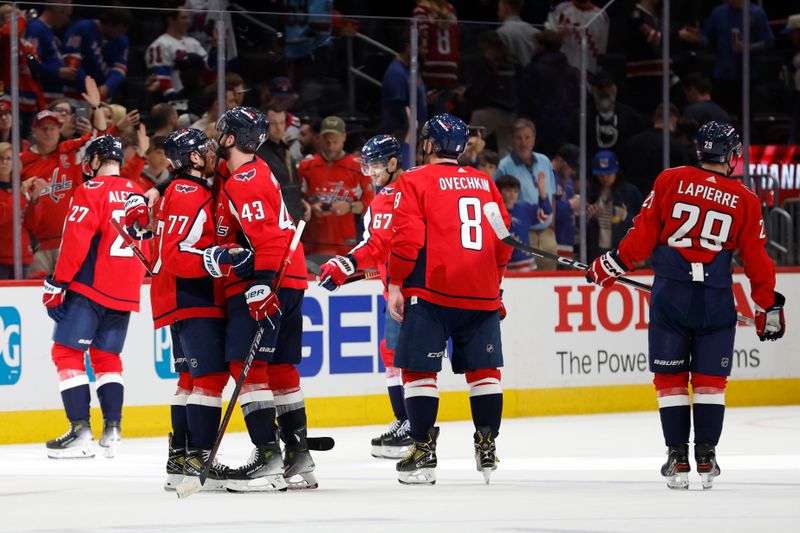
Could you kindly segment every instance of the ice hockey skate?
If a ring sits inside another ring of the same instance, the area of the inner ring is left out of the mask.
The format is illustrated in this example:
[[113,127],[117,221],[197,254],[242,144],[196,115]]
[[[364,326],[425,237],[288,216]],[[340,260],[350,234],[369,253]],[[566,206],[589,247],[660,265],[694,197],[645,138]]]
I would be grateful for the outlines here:
[[[232,469],[218,462],[215,458],[209,471],[208,476],[202,487],[201,491],[220,491],[225,490],[228,482],[228,476]],[[186,453],[184,467],[184,477],[199,477],[202,472],[210,454],[211,450],[192,449],[188,449]]]
[[396,418],[383,434],[371,440],[372,450],[371,455],[377,458],[398,459],[404,457],[413,442],[408,433],[410,426],[408,420],[397,420]]
[[276,441],[265,445],[259,446],[254,449],[248,463],[229,472],[227,490],[236,493],[282,491],[287,491],[287,484],[283,476],[284,470],[280,447]]
[[107,458],[111,458],[115,457],[118,448],[121,441],[121,428],[120,421],[111,421],[105,420],[104,423],[103,433],[98,443],[104,456]]
[[398,462],[396,466],[398,473],[398,481],[403,484],[415,485],[418,484],[427,484],[432,485],[436,483],[435,468],[437,467],[436,444],[439,432],[439,427],[429,428],[427,441],[414,441],[405,458]]
[[289,489],[314,489],[318,488],[318,482],[313,472],[315,467],[315,464],[310,454],[307,442],[306,431],[306,427],[298,427],[294,431],[287,433],[281,432],[281,437],[284,443],[284,477]]
[[485,483],[489,485],[491,473],[497,469],[497,462],[499,462],[496,453],[496,445],[494,439],[491,434],[491,428],[487,427],[479,427],[474,435],[474,441],[476,468],[478,471],[483,473]]
[[174,491],[184,478],[184,467],[186,456],[186,452],[185,445],[174,443],[174,435],[169,432],[168,439],[168,459],[166,465],[167,478],[164,485],[164,489],[168,491]]
[[700,475],[702,484],[703,490],[708,490],[713,488],[713,480],[720,475],[721,470],[717,463],[715,451],[715,446],[704,444],[695,444],[695,458],[697,466],[697,470]]
[[46,443],[48,457],[54,459],[69,459],[92,458],[95,456],[94,441],[88,421],[82,420],[81,421],[71,422],[70,429],[58,438],[51,440]]
[[683,445],[679,446],[670,446],[667,451],[668,459],[661,469],[661,474],[665,477],[668,488],[676,490],[688,490],[689,485],[688,474],[690,470],[690,466],[688,460],[688,445]]

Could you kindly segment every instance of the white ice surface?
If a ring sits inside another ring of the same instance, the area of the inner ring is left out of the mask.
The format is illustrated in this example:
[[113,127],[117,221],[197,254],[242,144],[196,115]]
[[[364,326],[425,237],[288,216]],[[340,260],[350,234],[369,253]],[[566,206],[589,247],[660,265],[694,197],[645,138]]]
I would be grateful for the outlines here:
[[[487,487],[473,465],[471,423],[443,423],[438,450],[437,484],[432,487],[409,487],[398,484],[393,462],[369,457],[369,440],[383,428],[371,427],[316,429],[312,433],[336,438],[335,450],[315,453],[320,489],[313,491],[250,495],[200,493],[184,501],[162,490],[167,438],[126,439],[116,459],[48,460],[43,445],[0,445],[0,532],[34,531],[105,532],[163,531],[172,533],[217,531],[302,532],[330,531],[429,532],[459,531],[602,532],[800,532],[800,406],[790,407],[728,409],[722,443],[717,449],[722,474],[712,491],[702,492],[695,472],[688,493],[667,490],[658,472],[664,452],[657,412],[624,414],[514,419],[505,420],[497,444],[502,463]],[[250,450],[246,434],[228,434],[223,445],[222,460],[233,467],[246,460]]]

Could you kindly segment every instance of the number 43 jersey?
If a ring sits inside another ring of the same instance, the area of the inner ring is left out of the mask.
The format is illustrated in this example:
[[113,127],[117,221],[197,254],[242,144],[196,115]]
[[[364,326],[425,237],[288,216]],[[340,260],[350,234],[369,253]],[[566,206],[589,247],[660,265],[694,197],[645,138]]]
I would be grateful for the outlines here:
[[[75,190],[65,222],[61,245],[61,250],[56,266],[54,276],[55,281],[69,284],[69,290],[82,294],[91,300],[110,309],[122,311],[139,311],[140,289],[145,273],[145,268],[129,248],[125,248],[123,239],[109,222],[112,217],[119,221],[124,219],[124,203],[130,194],[143,194],[142,189],[126,178],[118,176],[98,176],[87,181]],[[142,251],[147,255],[148,251],[145,246]]]
[[493,181],[487,174],[470,167],[453,164],[430,164],[405,172],[398,181],[392,225],[394,231],[389,262],[389,284],[402,285],[404,297],[418,296],[436,305],[473,310],[497,310],[500,306],[500,282],[512,252],[511,248],[500,241],[483,215],[483,205],[495,201],[499,206],[507,227],[510,223],[510,218],[504,206],[502,198]]
[[739,181],[707,170],[693,167],[678,167],[663,171],[656,180],[653,189],[644,202],[640,214],[633,220],[633,227],[619,245],[619,256],[626,265],[631,266],[648,258],[658,245],[665,245],[676,251],[689,263],[710,264],[722,250],[732,251],[738,249],[751,285],[751,294],[755,304],[768,309],[774,302],[775,269],[773,261],[765,252],[766,234],[758,197]]
[[[251,161],[241,166],[233,173],[229,172],[224,162],[218,167],[218,177],[225,179],[218,198],[217,215],[217,234],[220,244],[237,243],[255,252],[254,279],[275,277],[284,258],[295,229],[294,223],[283,201],[279,183],[266,163],[255,156]],[[301,243],[296,250],[283,282],[283,288],[306,290],[307,286],[307,272],[303,248]],[[254,280],[242,280],[232,273],[225,278],[225,292],[228,297],[244,292]]]

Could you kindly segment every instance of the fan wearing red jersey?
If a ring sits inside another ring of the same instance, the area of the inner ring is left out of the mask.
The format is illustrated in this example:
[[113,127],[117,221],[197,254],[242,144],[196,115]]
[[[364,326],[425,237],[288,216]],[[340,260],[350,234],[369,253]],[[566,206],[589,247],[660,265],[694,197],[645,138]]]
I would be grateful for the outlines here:
[[[398,140],[391,135],[377,135],[366,142],[361,151],[362,173],[366,176],[371,176],[375,189],[381,188],[364,215],[364,232],[362,241],[344,256],[336,256],[322,266],[320,276],[320,285],[328,290],[333,291],[358,269],[379,268],[385,284],[387,283],[386,270],[392,235],[392,220],[396,195],[396,183],[402,175],[402,149]],[[386,310],[384,336],[380,345],[380,353],[384,363],[388,392],[395,418],[386,431],[372,440],[372,456],[396,459],[404,456],[412,442],[408,434],[409,426],[404,401],[402,380],[400,370],[394,366],[394,352],[399,332],[399,323],[391,316],[387,306]]]
[[[268,121],[263,113],[251,107],[237,107],[226,112],[215,125],[220,134],[218,155],[226,161],[222,174],[229,174],[219,195],[216,233],[223,244],[235,243],[254,251],[254,273],[244,280],[232,274],[226,280],[228,319],[226,355],[235,378],[239,376],[260,321],[265,322],[264,334],[239,399],[255,449],[251,462],[230,473],[229,488],[242,491],[265,490],[262,482],[252,483],[255,478],[267,480],[268,490],[291,488],[316,488],[317,482],[313,475],[314,464],[307,447],[305,405],[296,366],[302,360],[302,300],[308,282],[302,246],[298,247],[277,294],[271,288],[295,228],[282,197],[279,184],[266,163],[254,154],[267,137]],[[285,445],[285,455],[282,463],[275,428],[276,419]]]
[[[443,113],[430,118],[421,131],[422,146],[431,163],[405,172],[398,184],[392,223],[394,232],[389,261],[388,307],[394,318],[402,323],[395,355],[395,366],[402,368],[406,409],[414,442],[406,457],[397,464],[400,482],[410,484],[435,484],[438,395],[436,378],[447,350],[447,340],[452,337],[454,350],[450,357],[454,373],[466,373],[475,430],[474,438],[476,466],[487,482],[496,465],[496,438],[499,432],[502,410],[502,392],[499,367],[503,366],[499,310],[501,306],[500,283],[512,250],[498,240],[482,215],[482,206],[491,201],[502,205],[502,198],[490,176],[473,168],[458,165],[457,160],[467,143],[467,128],[462,120]],[[505,224],[510,225],[509,214],[501,207]]]
[[[179,373],[178,387],[171,406],[172,432],[169,437],[166,490],[175,490],[184,476],[199,476],[213,447],[221,417],[222,393],[229,377],[229,369],[225,359],[226,312],[223,286],[218,280],[234,271],[244,277],[252,273],[252,252],[247,249],[215,246],[215,203],[211,188],[216,169],[216,157],[213,144],[201,130],[185,129],[172,132],[164,142],[164,151],[176,173],[162,198],[157,218],[158,258],[155,264],[151,292],[152,311],[155,329],[169,326],[172,338],[175,369]],[[228,467],[214,462],[202,490],[222,490],[226,488]],[[142,215],[147,214],[145,197],[132,196],[125,207]],[[148,220],[141,218],[135,221],[134,235],[142,234],[141,228],[148,226]]]
[[57,261],[54,274],[45,280],[43,301],[49,315],[56,322],[53,334],[52,358],[57,368],[62,399],[71,427],[67,433],[47,443],[48,456],[52,458],[94,457],[89,417],[90,390],[83,355],[87,349],[96,380],[96,389],[104,419],[104,431],[99,443],[106,456],[113,457],[121,435],[120,424],[123,399],[122,365],[120,356],[125,340],[131,311],[139,311],[140,289],[145,273],[144,268],[109,222],[110,218],[121,220],[124,216],[124,203],[130,195],[144,192],[129,180],[119,176],[119,167],[123,157],[122,143],[119,138],[106,135],[93,140],[86,149],[85,164],[94,177],[75,190],[65,224],[61,244],[62,252]]
[[[739,136],[731,125],[711,122],[701,128],[697,136],[699,167],[679,167],[663,171],[658,177],[631,229],[616,250],[605,253],[591,264],[586,278],[605,287],[650,256],[655,277],[650,303],[649,344],[650,370],[654,373],[663,433],[668,450],[668,459],[661,471],[671,489],[688,489],[688,442],[693,417],[694,429],[694,453],[704,489],[709,489],[720,472],[715,453],[722,429],[725,404],[724,390],[732,365],[737,316],[732,288],[731,264],[733,252],[738,250],[751,286],[751,296],[756,306],[756,331],[761,341],[779,339],[784,333],[784,296],[775,291],[775,267],[765,248],[767,240],[758,197],[739,181],[730,178],[741,150]],[[691,381],[693,400],[687,391]]]

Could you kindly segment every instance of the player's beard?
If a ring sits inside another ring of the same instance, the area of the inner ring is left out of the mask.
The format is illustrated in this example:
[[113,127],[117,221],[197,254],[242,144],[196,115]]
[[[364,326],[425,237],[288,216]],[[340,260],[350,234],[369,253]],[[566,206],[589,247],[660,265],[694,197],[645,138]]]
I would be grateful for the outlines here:
[[227,161],[230,157],[231,151],[230,147],[223,146],[221,143],[216,150],[216,154],[219,159],[223,159]]

